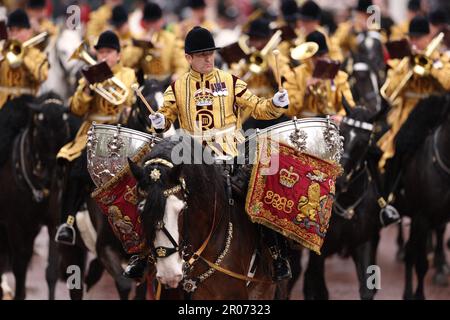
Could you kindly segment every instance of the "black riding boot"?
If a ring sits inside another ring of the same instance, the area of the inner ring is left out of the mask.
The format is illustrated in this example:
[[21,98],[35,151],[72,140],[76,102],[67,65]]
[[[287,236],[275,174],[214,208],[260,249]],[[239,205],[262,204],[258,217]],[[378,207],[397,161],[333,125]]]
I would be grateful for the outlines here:
[[56,242],[68,245],[75,245],[76,235],[74,225],[76,213],[79,211],[88,193],[86,189],[90,182],[90,178],[87,171],[86,162],[83,158],[87,157],[84,152],[79,158],[68,164],[69,166],[66,171],[68,179],[66,180],[65,187],[63,191],[63,201],[61,215],[61,221],[62,223],[58,228],[55,238]]
[[384,196],[378,199],[378,203],[380,207],[380,221],[382,226],[384,227],[394,223],[399,223],[401,219],[400,215],[396,208],[391,204],[395,200],[394,195],[399,183],[401,172],[401,156],[395,156],[386,163],[385,179],[384,184],[384,188],[383,192]]
[[286,240],[283,236],[276,232],[266,227],[262,227],[263,236],[265,239],[265,243],[268,245],[270,253],[273,259],[273,272],[272,277],[274,281],[279,281],[292,278],[292,274],[290,265],[289,260],[287,256],[287,247]]

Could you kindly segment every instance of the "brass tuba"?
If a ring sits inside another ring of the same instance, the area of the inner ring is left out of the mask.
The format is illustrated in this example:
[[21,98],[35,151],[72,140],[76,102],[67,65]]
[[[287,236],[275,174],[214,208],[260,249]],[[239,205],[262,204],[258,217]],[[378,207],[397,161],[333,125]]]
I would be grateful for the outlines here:
[[291,58],[295,60],[300,61],[307,59],[315,55],[319,49],[319,47],[317,43],[313,42],[304,42],[291,50]]
[[[102,97],[109,102],[114,105],[120,105],[124,103],[128,97],[129,91],[126,87],[124,83],[114,76],[101,83],[90,84],[90,89],[95,91]],[[92,58],[86,50],[86,45],[83,41],[79,47],[75,50],[69,59],[69,61],[74,59],[81,60],[92,66],[97,64],[96,60]]]
[[278,30],[273,34],[271,38],[264,47],[261,51],[253,50],[249,48],[247,44],[248,36],[241,36],[238,42],[241,48],[246,55],[250,54],[249,62],[250,62],[249,70],[254,74],[258,75],[268,70],[268,65],[267,61],[268,55],[271,52],[277,47],[281,40],[282,31]]
[[10,40],[6,42],[4,49],[6,52],[5,56],[8,63],[10,67],[14,69],[19,67],[22,65],[25,48],[34,46],[43,42],[47,39],[49,35],[47,32],[43,32],[28,40],[22,43],[17,40]]
[[[396,86],[394,90],[389,96],[386,91],[391,83],[389,78],[381,88],[380,91],[381,96],[385,99],[393,106],[400,93],[414,74],[421,76],[425,76],[429,74],[431,70],[433,63],[431,56],[438,48],[444,38],[444,34],[445,33],[441,32],[431,41],[425,50],[423,54],[419,54],[414,56],[413,60],[413,64],[398,85]],[[402,58],[402,60],[397,66],[394,72],[400,72],[406,65],[410,63],[410,56]]]

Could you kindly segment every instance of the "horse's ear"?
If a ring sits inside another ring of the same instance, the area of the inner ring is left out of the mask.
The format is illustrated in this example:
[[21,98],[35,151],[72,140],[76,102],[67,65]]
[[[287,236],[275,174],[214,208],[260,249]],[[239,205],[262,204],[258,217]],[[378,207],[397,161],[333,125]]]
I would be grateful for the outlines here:
[[133,175],[136,179],[138,181],[140,181],[144,175],[144,171],[140,166],[135,163],[129,158],[128,159],[128,163],[131,171]]
[[345,97],[344,94],[341,94],[342,100],[342,104],[346,113],[346,116],[349,117],[350,117],[352,112],[352,108]]

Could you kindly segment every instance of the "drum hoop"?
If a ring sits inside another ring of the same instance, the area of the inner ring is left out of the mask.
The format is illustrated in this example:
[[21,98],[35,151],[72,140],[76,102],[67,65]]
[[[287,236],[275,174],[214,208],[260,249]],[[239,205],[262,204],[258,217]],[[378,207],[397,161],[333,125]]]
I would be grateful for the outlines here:
[[338,130],[338,126],[332,121],[325,118],[313,117],[314,118],[295,119],[297,120],[292,119],[281,123],[276,124],[261,130],[258,132],[246,137],[245,142],[246,142],[259,136],[263,136],[270,132],[275,130],[276,129],[282,128],[288,124],[294,125],[294,123],[301,124],[318,122],[327,125],[331,125],[336,129],[334,130]]
[[117,126],[104,124],[95,124],[94,128],[94,132],[101,131],[115,131],[112,133],[117,133],[118,131],[119,135],[123,133],[129,136],[133,137],[137,136],[144,139],[145,140],[150,143],[154,141],[161,141],[162,139],[156,136],[136,130],[125,127],[120,127],[120,130]]

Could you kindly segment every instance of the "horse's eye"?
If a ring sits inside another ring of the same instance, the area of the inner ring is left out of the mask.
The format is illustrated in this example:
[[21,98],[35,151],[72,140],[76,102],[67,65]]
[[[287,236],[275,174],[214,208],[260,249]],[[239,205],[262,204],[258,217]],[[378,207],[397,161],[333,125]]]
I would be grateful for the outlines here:
[[137,209],[139,213],[142,213],[144,210],[146,202],[145,198],[144,200],[140,201],[138,204],[138,205]]

